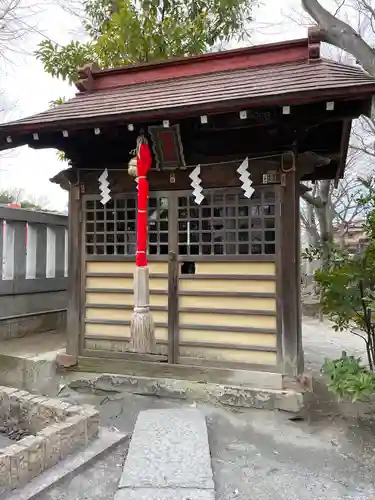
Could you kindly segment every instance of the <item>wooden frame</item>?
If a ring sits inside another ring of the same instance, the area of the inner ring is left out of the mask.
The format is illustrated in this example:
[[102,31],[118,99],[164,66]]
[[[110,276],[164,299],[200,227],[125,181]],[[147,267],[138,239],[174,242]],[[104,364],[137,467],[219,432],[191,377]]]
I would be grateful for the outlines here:
[[[152,140],[152,147],[155,157],[155,170],[173,170],[178,167],[182,166],[185,167],[186,165],[184,157],[183,148],[181,140],[180,129],[179,125],[175,124],[166,128],[156,125],[147,127]],[[163,139],[162,140],[163,135],[169,135],[169,145],[174,147],[174,151],[172,151],[173,158],[166,158],[162,145]]]
[[68,265],[69,267],[68,292],[67,334],[67,345],[66,350],[68,354],[74,357],[78,356],[81,352],[82,334],[82,276],[83,272],[82,249],[82,211],[80,185],[71,185],[69,197],[69,224],[68,235],[69,257]]
[[[245,261],[251,256],[258,256],[259,260],[275,255],[276,235],[276,205],[275,190],[273,185],[258,186],[256,196],[247,201],[240,188],[218,188],[205,190],[205,198],[212,202],[195,205],[191,200],[191,191],[172,191],[150,192],[149,210],[156,209],[152,212],[149,233],[149,247],[150,260],[154,257],[167,256],[169,251],[174,251],[179,259],[195,260],[200,257],[230,259],[236,260],[242,257]],[[105,208],[100,203],[100,195],[86,195],[82,197],[85,232],[85,254],[94,255],[93,260],[103,255],[116,257],[120,260],[135,254],[136,223],[136,193],[117,195]],[[214,241],[215,224],[223,227],[219,230],[221,241]],[[266,215],[262,212],[267,205],[273,213]],[[171,241],[169,236],[177,231],[177,241]],[[267,191],[273,194],[268,201],[264,198]],[[190,241],[190,234],[199,239],[195,242]],[[248,238],[242,241],[239,239],[241,234]],[[273,238],[266,240],[267,234],[273,234]],[[162,208],[162,200],[166,200],[166,206]],[[253,222],[257,221],[258,227],[253,227]],[[179,206],[179,200],[185,203]],[[225,225],[221,223],[224,217]],[[155,231],[151,228],[155,224]]]
[[[281,344],[283,373],[292,376],[296,376],[303,371],[303,360],[301,330],[300,282],[299,245],[299,204],[299,180],[295,168],[284,174],[284,185],[282,189],[281,210],[282,231],[281,238],[281,274],[278,281],[278,291],[280,315]],[[287,296],[287,300],[282,299]]]
[[169,256],[168,279],[169,279],[168,284],[168,363],[175,364],[179,362],[179,321],[178,316],[179,306],[178,283],[178,262],[176,254],[174,252],[170,252]]
[[[249,293],[235,292],[229,293],[219,290],[195,292],[190,290],[184,291],[180,290],[180,279],[199,283],[208,280],[220,282],[229,278],[241,282],[253,281],[276,282],[278,276],[266,274],[252,274],[248,275],[236,274],[189,274],[180,276],[180,264],[184,262],[209,263],[241,263],[273,263],[277,266],[278,258],[277,251],[273,254],[223,255],[178,255],[179,243],[179,201],[191,195],[190,190],[151,192],[159,207],[159,199],[168,198],[168,211],[166,217],[168,221],[168,241],[169,255],[150,255],[150,262],[168,262],[168,272],[151,272],[150,279],[168,279],[168,290],[155,290],[155,295],[168,296],[168,306],[153,306],[153,312],[167,312],[167,322],[156,321],[156,328],[168,329],[168,340],[158,340],[159,344],[167,346],[168,355],[152,359],[161,363],[167,358],[169,363],[174,365],[180,362],[180,348],[211,348],[259,352],[280,353],[279,341],[273,346],[245,345],[222,342],[187,341],[179,338],[179,332],[186,330],[225,333],[229,328],[220,325],[199,324],[199,320],[185,325],[178,317],[182,313],[207,314],[212,312],[211,308],[180,307],[179,298],[199,296],[219,298],[229,296],[244,299],[276,299],[277,294],[268,292]],[[82,276],[82,303],[86,303],[82,310],[107,310],[128,311],[130,319],[96,319],[101,316],[95,313],[95,319],[85,319],[85,314],[82,315],[82,324],[95,325],[100,329],[100,325],[110,325],[114,327],[129,327],[132,304],[119,304],[89,303],[83,300],[86,293],[95,294],[132,294],[132,288],[91,288],[85,289],[84,282],[86,278],[107,278],[132,280],[132,272],[113,272],[109,274],[101,272],[85,272]],[[243,215],[251,225],[250,211],[252,206],[271,204],[275,207],[272,213],[274,237],[273,242],[277,248],[280,221],[276,221],[280,214],[279,208],[280,198],[277,185],[258,186],[258,197],[244,204],[248,207]],[[85,339],[99,342],[98,349],[101,341],[130,342],[129,336],[93,335],[85,334],[82,328],[80,352],[87,356],[94,356],[96,351],[85,347]],[[82,249],[83,261],[82,269],[86,268],[86,262],[134,262],[134,255],[86,255],[84,242]],[[233,325],[230,330],[236,335],[267,335],[280,337],[279,328],[240,326]],[[277,316],[277,311],[242,309],[224,309],[217,311],[220,315],[248,316],[264,318]],[[237,222],[239,188],[219,188],[208,190],[214,196],[219,196],[221,200],[227,195],[233,196],[229,205]],[[98,210],[103,213],[103,207],[97,208],[98,195],[82,195],[82,203],[90,206],[83,214],[83,231],[85,226],[87,214]],[[119,352],[114,357],[122,359],[139,359],[135,353]],[[134,199],[134,193],[117,195],[117,199],[122,201],[119,206],[126,207],[126,199]],[[200,363],[209,365],[211,361],[216,367],[222,362],[202,359]],[[258,209],[256,218],[263,221],[263,208]],[[265,200],[264,192],[273,192],[269,200]],[[108,219],[103,215],[100,224],[105,224]],[[275,371],[279,371],[279,363],[272,366]],[[116,216],[111,217],[111,225],[116,222]],[[208,208],[213,216],[214,208],[209,205]],[[159,211],[154,221],[160,221]],[[229,361],[228,368],[237,364]],[[236,363],[243,367],[250,363]],[[188,363],[189,358],[182,356],[183,360]],[[108,357],[113,357],[113,353],[108,351]],[[198,358],[192,358],[194,363],[198,363]],[[265,228],[264,221],[259,228]],[[234,227],[240,229],[236,221]],[[189,201],[187,207],[190,214]],[[104,356],[103,350],[99,357]],[[115,201],[113,207],[117,210]],[[102,241],[107,241],[105,236]]]

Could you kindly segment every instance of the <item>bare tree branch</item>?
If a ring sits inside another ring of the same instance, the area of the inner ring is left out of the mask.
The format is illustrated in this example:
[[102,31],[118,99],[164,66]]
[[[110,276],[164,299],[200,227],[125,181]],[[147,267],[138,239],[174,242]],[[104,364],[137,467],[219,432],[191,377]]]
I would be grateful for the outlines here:
[[331,44],[352,54],[361,64],[366,71],[375,76],[375,52],[355,30],[348,24],[334,16],[329,11],[322,7],[318,0],[301,0],[303,8],[315,21],[318,25],[320,29],[323,41]]
[[337,16],[342,8],[345,4],[345,0],[342,0],[338,5],[336,10],[334,14],[332,15]]

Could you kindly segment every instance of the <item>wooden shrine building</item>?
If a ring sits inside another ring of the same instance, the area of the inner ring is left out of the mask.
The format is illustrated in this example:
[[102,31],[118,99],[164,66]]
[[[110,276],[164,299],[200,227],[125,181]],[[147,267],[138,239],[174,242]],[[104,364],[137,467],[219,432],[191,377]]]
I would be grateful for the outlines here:
[[[65,103],[45,112],[0,126],[0,150],[28,144],[32,148],[55,148],[64,152],[71,165],[52,180],[69,190],[69,268],[70,292],[67,353],[75,360],[92,358],[99,364],[107,360],[105,371],[114,371],[122,360],[190,366],[193,373],[200,366],[259,371],[275,374],[275,388],[282,388],[283,375],[296,376],[304,371],[301,335],[299,220],[299,198],[304,180],[341,179],[344,172],[352,120],[363,114],[370,115],[375,80],[358,67],[349,66],[321,58],[319,35],[311,29],[304,39],[101,71],[93,66],[81,70],[77,96]],[[149,208],[150,305],[156,327],[157,351],[145,356],[129,352],[129,327],[133,304],[133,278],[136,229],[136,183],[127,173],[138,136],[142,130],[152,147],[153,164],[148,176],[150,185]],[[107,168],[111,200],[103,206],[99,187],[99,177]],[[203,201],[197,204],[190,174],[199,164]],[[244,177],[237,171],[242,164],[248,174],[247,187],[255,190],[248,199],[244,191]]]

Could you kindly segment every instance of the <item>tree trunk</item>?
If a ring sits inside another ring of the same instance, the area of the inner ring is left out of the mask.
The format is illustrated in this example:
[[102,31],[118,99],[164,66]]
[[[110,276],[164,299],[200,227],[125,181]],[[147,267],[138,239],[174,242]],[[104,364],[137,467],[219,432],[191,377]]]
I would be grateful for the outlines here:
[[317,217],[319,224],[319,231],[320,243],[322,247],[322,265],[323,267],[327,265],[329,261],[331,249],[331,245],[333,240],[332,215],[332,207],[330,190],[331,186],[331,180],[321,180],[317,185],[316,196],[312,196],[306,192],[301,197],[307,202],[308,206],[311,205]]
[[[315,220],[314,206],[310,204],[307,204],[307,218],[309,226],[309,230],[307,232],[308,240],[308,244],[309,248],[312,247],[316,248],[319,244],[319,236],[316,225]],[[307,262],[307,274],[310,276],[314,274],[314,267],[312,262]]]
[[368,73],[375,76],[375,52],[360,36],[351,26],[337,18],[321,6],[318,0],[301,0],[304,9],[317,23],[321,31],[322,41],[329,43],[352,54]]
[[322,203],[322,207],[316,207],[316,211],[319,222],[322,250],[322,268],[327,267],[329,262],[332,243],[333,238],[332,231],[332,216],[330,208],[330,180],[324,180],[320,182],[319,196]]

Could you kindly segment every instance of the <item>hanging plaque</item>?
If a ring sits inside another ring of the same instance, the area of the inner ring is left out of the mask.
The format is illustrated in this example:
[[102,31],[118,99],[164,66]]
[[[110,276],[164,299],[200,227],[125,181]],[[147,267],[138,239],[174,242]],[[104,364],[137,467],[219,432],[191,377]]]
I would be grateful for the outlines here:
[[167,170],[179,168],[185,166],[185,162],[182,145],[179,125],[172,125],[167,128],[160,126],[153,126],[147,127],[152,140],[153,151],[155,156],[156,166],[157,169]]

